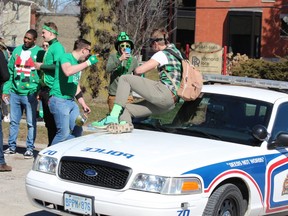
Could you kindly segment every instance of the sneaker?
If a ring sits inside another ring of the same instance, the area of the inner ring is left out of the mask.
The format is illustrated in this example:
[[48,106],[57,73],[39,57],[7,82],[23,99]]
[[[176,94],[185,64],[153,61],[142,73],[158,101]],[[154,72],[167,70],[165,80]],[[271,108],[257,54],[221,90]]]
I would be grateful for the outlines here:
[[12,167],[7,165],[8,164],[0,164],[0,172],[5,172],[12,171]]
[[131,131],[135,128],[134,127],[132,123],[128,123],[127,122],[118,124],[113,123],[107,126],[107,131],[112,134],[117,134],[124,133],[133,132]]
[[103,120],[92,122],[91,125],[92,127],[106,129],[108,125],[114,123],[118,124],[119,122],[118,117],[113,117],[109,115],[107,117],[102,119]]
[[33,152],[32,150],[27,150],[24,154],[24,158],[26,159],[30,159],[34,157]]
[[10,114],[6,115],[8,116],[4,116],[3,121],[9,123],[10,121]]
[[16,152],[16,150],[11,150],[13,149],[9,148],[5,150],[4,153],[5,154],[15,154]]

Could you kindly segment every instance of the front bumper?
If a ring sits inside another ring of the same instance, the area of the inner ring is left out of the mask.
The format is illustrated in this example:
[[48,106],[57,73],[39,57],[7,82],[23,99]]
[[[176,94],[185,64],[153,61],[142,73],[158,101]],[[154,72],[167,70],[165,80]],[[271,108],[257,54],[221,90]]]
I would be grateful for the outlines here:
[[30,171],[26,178],[26,189],[29,200],[37,207],[56,214],[67,215],[71,215],[64,211],[64,206],[63,195],[66,190],[72,193],[94,197],[94,211],[95,215],[118,216],[166,216],[176,216],[180,215],[187,216],[197,216],[202,214],[208,200],[208,198],[203,196],[203,194],[191,195],[179,195],[175,196],[169,195],[163,195],[127,189],[121,190],[113,190],[84,185],[79,183],[65,181],[60,179],[56,176],[34,171]]

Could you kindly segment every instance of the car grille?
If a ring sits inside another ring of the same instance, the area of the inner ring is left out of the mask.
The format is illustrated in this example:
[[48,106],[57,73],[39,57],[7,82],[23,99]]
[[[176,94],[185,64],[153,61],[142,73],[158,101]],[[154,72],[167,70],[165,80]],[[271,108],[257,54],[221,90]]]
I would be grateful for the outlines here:
[[131,168],[108,162],[93,159],[74,157],[63,157],[60,162],[59,166],[59,170],[58,174],[60,178],[70,181],[108,188],[116,189],[120,189],[124,188],[127,182],[132,171]]

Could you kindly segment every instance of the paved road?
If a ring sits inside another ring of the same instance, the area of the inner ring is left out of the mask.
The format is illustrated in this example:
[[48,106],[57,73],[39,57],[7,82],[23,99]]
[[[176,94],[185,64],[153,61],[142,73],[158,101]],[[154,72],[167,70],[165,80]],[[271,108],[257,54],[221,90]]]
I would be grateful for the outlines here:
[[[56,216],[53,214],[40,210],[32,205],[28,199],[26,195],[25,184],[25,178],[27,174],[31,168],[33,163],[33,159],[24,159],[23,155],[26,150],[26,146],[25,142],[17,142],[17,154],[13,155],[5,155],[5,160],[8,165],[12,166],[12,172],[0,172],[0,216]],[[44,149],[47,145],[39,144],[35,144],[35,148],[34,152],[35,156],[40,150]],[[7,141],[4,140],[4,149],[8,148],[7,147]],[[44,126],[44,122],[37,122],[37,125]],[[83,127],[83,131],[87,131],[87,127]],[[23,121],[25,124],[25,120],[20,120]]]
[[[1,210],[0,215],[3,216],[54,216],[56,215],[41,210],[33,206],[28,199],[26,195],[25,184],[25,178],[27,174],[31,168],[33,163],[33,159],[24,159],[23,154],[26,150],[24,141],[23,143],[18,143],[17,154],[5,156],[5,159],[8,165],[11,165],[13,169],[12,172],[0,172],[0,208]],[[37,154],[38,151],[46,147],[47,146],[36,144],[36,149],[35,153]],[[4,149],[6,149],[8,145],[4,145]]]

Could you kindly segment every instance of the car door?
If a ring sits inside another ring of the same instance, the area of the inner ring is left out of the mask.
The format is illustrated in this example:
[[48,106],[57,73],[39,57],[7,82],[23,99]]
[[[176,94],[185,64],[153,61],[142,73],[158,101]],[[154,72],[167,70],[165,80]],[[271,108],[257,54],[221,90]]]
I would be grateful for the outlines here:
[[[265,197],[264,204],[265,202],[266,213],[275,213],[284,211],[288,211],[288,148],[277,148],[275,149],[270,149],[269,155],[266,155],[267,163],[265,178],[266,180]],[[276,115],[274,123],[269,142],[272,142],[280,132],[288,132],[288,103],[286,102],[279,105]]]

